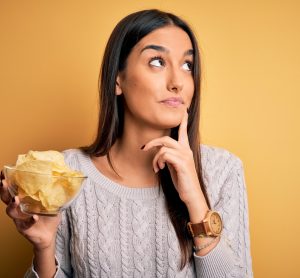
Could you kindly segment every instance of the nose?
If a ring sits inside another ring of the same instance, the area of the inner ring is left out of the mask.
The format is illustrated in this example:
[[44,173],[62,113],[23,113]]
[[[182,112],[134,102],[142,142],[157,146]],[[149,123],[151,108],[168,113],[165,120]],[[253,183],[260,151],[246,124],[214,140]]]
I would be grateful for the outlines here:
[[176,69],[172,69],[171,71],[170,69],[169,75],[167,87],[168,90],[172,92],[177,93],[181,91],[182,91],[183,87],[183,79],[181,75],[180,70]]

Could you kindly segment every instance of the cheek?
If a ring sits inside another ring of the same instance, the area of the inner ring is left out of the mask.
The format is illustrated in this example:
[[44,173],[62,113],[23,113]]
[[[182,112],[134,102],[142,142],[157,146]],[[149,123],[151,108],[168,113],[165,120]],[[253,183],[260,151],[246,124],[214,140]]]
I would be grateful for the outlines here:
[[143,81],[142,83],[142,80],[141,75],[140,75],[135,72],[129,72],[125,82],[123,84],[123,92],[126,94],[130,94],[135,93],[139,90],[141,89]]
[[144,106],[144,104],[147,100],[147,88],[144,87],[147,86],[143,83],[145,82],[139,77],[134,77],[133,75],[130,79],[126,80],[126,83],[123,88],[122,87],[124,99],[128,108],[132,111],[136,111],[140,107]]
[[126,80],[123,85],[122,87],[122,91],[126,102],[130,101],[130,99],[136,99],[138,102],[140,94],[139,92],[141,91],[140,84],[139,80],[136,78],[131,77],[131,78]]
[[189,106],[191,102],[194,94],[194,89],[195,89],[193,81],[193,79],[191,80],[189,80],[187,88],[187,100]]
[[156,75],[158,76],[151,75],[144,73],[145,74],[141,74],[131,75],[130,79],[127,79],[123,91],[126,99],[136,98],[142,100],[146,100],[146,98],[151,98],[156,99],[157,96],[161,93],[162,89],[164,86],[164,79],[160,76]]

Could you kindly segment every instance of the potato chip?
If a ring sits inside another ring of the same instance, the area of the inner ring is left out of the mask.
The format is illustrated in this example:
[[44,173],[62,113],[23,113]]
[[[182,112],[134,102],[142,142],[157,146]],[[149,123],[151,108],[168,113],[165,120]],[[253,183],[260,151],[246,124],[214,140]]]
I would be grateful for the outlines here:
[[44,161],[38,160],[29,161],[27,160],[21,164],[16,166],[16,170],[25,171],[30,172],[44,174],[48,174],[46,175],[52,174],[52,162],[48,161]]
[[[48,169],[44,168],[44,169],[47,174],[41,174],[41,168],[39,168],[39,172],[33,173],[35,172],[22,171],[24,170],[16,169],[21,171],[15,171],[15,180],[19,187],[23,189],[28,195],[33,195],[37,193],[40,189],[41,188],[48,185],[52,183],[52,179],[51,172],[49,173]],[[28,169],[32,169],[31,170],[35,169],[35,167],[28,167]]]
[[25,162],[26,160],[26,155],[24,154],[20,154],[22,155],[18,155],[17,162],[16,161],[16,166],[21,164]]
[[20,187],[18,189],[18,196],[21,198],[25,198],[23,197],[28,196],[37,201],[40,201],[38,194],[38,192],[35,194],[29,194],[26,192]]
[[43,187],[40,191],[39,193],[39,197],[41,201],[43,206],[48,210],[53,210],[57,209],[63,204],[67,201],[67,196],[64,189],[60,184],[61,183],[54,183],[54,184],[47,187]]
[[46,210],[51,211],[57,210],[67,202],[73,198],[80,188],[82,181],[83,174],[81,172],[72,170],[65,164],[63,155],[56,151],[46,151],[42,152],[34,151],[30,151],[26,154],[19,155],[16,164],[16,170],[14,178],[19,187],[19,192],[21,195],[30,197],[36,201],[40,202]]
[[28,154],[23,154],[18,156],[18,159],[16,165],[17,166],[27,161],[32,161],[36,160],[53,162],[57,165],[65,166],[64,157],[62,153],[55,151],[49,150],[51,151],[29,151]]

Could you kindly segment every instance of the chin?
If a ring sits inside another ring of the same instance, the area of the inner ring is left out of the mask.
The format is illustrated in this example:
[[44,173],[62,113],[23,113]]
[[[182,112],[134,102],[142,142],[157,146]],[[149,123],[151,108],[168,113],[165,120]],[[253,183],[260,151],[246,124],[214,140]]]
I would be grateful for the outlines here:
[[181,122],[181,117],[179,117],[176,120],[177,116],[176,118],[174,115],[171,117],[166,117],[162,118],[162,116],[155,124],[161,128],[166,129],[170,129],[179,126]]

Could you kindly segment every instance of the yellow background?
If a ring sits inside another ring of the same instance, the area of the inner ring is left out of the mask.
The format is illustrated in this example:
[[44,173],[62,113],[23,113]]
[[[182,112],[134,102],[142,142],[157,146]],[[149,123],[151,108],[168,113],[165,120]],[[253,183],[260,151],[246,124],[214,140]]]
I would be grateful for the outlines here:
[[[39,150],[55,149],[60,150],[90,143],[96,129],[97,107],[97,80],[103,49],[110,33],[117,22],[128,13],[145,8],[157,8],[173,12],[186,19],[195,30],[201,47],[204,66],[202,108],[202,138],[204,143],[224,147],[239,156],[244,161],[250,212],[251,245],[255,278],[276,277],[300,277],[299,258],[300,245],[299,234],[300,191],[299,166],[300,153],[299,110],[300,48],[299,32],[300,28],[300,1],[242,1],[238,0],[194,1],[167,0],[161,1],[121,1],[29,0],[24,1],[0,0],[0,102],[1,124],[0,165],[15,162],[17,154],[26,152],[30,149]],[[12,222],[5,214],[5,206],[0,204],[0,277],[21,277],[31,260],[31,247],[15,230]]]

